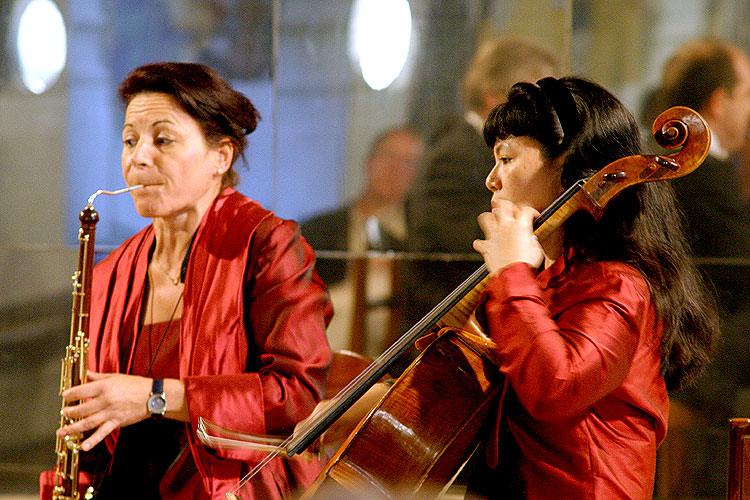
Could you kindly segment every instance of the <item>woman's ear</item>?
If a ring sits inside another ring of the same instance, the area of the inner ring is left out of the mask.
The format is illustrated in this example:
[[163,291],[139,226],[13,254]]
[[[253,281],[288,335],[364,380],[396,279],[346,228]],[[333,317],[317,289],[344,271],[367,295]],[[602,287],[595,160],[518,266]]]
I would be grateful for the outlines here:
[[230,139],[226,138],[221,139],[216,147],[217,157],[216,172],[222,174],[230,169],[234,158],[234,146]]

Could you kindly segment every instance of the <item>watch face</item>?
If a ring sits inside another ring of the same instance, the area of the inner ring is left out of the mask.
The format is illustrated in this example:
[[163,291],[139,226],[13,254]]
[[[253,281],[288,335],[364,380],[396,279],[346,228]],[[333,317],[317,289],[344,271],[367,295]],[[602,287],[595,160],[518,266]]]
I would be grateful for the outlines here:
[[165,411],[166,407],[166,400],[162,394],[151,395],[148,401],[148,407],[149,411],[153,414],[163,415]]

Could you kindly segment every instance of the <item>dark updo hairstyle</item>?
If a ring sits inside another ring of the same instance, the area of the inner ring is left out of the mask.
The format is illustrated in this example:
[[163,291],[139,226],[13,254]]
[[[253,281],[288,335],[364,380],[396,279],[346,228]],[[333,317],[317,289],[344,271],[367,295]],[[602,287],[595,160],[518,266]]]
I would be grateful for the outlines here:
[[239,176],[233,166],[238,157],[244,158],[244,150],[247,144],[247,135],[254,131],[260,118],[258,111],[247,97],[233,89],[228,83],[213,70],[201,64],[189,63],[162,62],[144,65],[135,69],[123,80],[118,89],[119,98],[126,107],[134,97],[141,93],[154,92],[169,95],[189,115],[197,121],[208,143],[215,146],[224,138],[228,138],[233,146],[232,166],[222,175],[222,185],[233,187],[239,183]]
[[[585,211],[578,211],[563,224],[565,255],[570,255],[571,264],[606,260],[626,262],[639,270],[648,284],[663,328],[661,347],[662,369],[668,388],[677,388],[695,378],[708,363],[718,330],[714,304],[692,262],[683,229],[683,222],[670,185],[666,182],[651,182],[628,188],[608,204],[599,222]],[[568,188],[577,181],[591,176],[608,164],[620,158],[641,153],[640,134],[635,120],[618,99],[602,87],[590,81],[573,77],[558,79],[549,77],[535,83],[518,83],[509,90],[507,102],[495,108],[489,115],[484,128],[484,139],[491,148],[499,140],[512,136],[529,136],[539,141],[546,160],[555,160],[563,187]]]

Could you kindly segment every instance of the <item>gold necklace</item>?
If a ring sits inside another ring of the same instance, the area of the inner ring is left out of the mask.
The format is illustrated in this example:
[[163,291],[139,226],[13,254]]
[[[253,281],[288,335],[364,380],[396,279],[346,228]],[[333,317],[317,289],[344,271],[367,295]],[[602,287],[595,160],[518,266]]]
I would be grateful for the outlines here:
[[160,263],[157,258],[152,259],[155,261],[157,265],[161,270],[167,277],[171,283],[175,286],[178,286],[180,282],[179,277],[175,279],[171,277],[169,273],[166,270]]

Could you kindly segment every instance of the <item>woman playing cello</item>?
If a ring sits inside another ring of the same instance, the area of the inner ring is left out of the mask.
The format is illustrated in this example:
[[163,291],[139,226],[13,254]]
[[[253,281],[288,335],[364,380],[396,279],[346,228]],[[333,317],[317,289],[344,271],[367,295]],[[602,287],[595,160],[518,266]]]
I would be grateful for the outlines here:
[[[661,182],[692,171],[705,156],[711,139],[705,124],[693,110],[673,108],[659,117],[654,132],[669,148],[683,145],[680,153],[667,157],[640,154],[640,136],[633,118],[613,95],[594,83],[575,78],[546,78],[534,84],[519,83],[510,90],[508,101],[491,112],[485,126],[485,138],[497,161],[486,182],[492,193],[492,210],[478,218],[486,238],[473,244],[486,263],[400,339],[351,390],[345,390],[300,429],[300,435],[313,435],[368,386],[373,389],[330,428],[322,438],[323,444],[336,443],[332,436],[348,436],[303,498],[431,498],[457,477],[483,428],[488,430],[469,468],[467,498],[530,500],[559,499],[650,499],[653,491],[657,447],[666,434],[669,405],[667,391],[694,379],[708,361],[717,333],[714,305],[691,261],[669,183]],[[370,386],[396,356],[433,327],[441,329],[419,340],[425,350],[388,390],[383,383]],[[471,311],[494,343],[477,334],[473,320],[465,322]],[[674,118],[694,140],[680,142]],[[285,450],[303,449],[306,437]],[[475,332],[456,332],[457,324]],[[347,425],[359,421],[353,433]]]
[[566,188],[619,158],[640,153],[639,131],[632,116],[614,96],[596,84],[577,78],[546,78],[535,83],[519,83],[510,90],[507,102],[494,109],[484,125],[485,142],[493,149],[495,164],[485,183],[492,193],[492,209],[478,218],[486,239],[474,241],[474,249],[482,254],[491,276],[476,315],[495,344],[507,384],[481,458],[468,487],[474,497],[496,499],[651,499],[653,489],[657,448],[666,433],[669,404],[667,390],[683,385],[697,375],[708,360],[717,331],[710,298],[690,260],[670,186],[664,182],[642,184],[627,190],[610,202],[599,222],[585,212],[577,212],[550,236],[539,242],[532,232],[533,219]]

